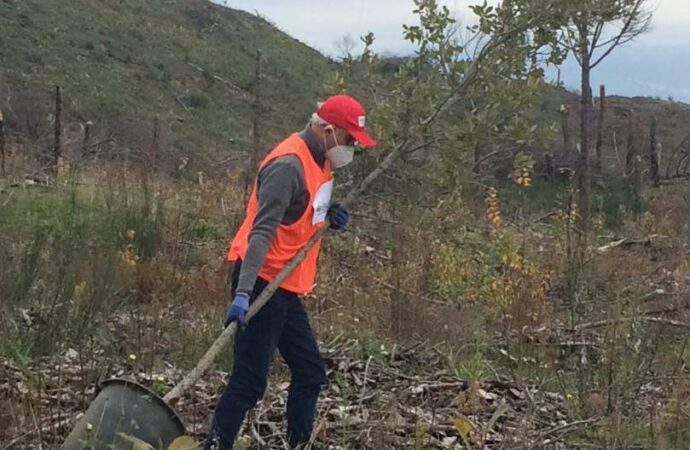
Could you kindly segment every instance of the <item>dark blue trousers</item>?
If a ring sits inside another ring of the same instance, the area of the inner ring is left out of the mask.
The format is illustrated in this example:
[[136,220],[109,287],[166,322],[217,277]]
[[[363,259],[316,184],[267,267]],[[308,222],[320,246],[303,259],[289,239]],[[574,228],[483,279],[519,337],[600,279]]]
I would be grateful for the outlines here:
[[[267,303],[249,322],[245,330],[238,330],[234,343],[234,367],[228,383],[216,407],[212,426],[204,449],[230,450],[245,418],[246,412],[253,407],[264,394],[271,361],[277,348],[291,370],[291,382],[288,394],[287,411],[287,427],[289,444],[294,448],[308,441],[312,432],[316,403],[321,387],[326,381],[325,365],[320,353],[305,310],[299,297],[294,293],[278,289]],[[258,278],[250,302],[261,293],[268,283]],[[232,272],[232,289],[233,297],[237,284],[240,266],[237,261]]]

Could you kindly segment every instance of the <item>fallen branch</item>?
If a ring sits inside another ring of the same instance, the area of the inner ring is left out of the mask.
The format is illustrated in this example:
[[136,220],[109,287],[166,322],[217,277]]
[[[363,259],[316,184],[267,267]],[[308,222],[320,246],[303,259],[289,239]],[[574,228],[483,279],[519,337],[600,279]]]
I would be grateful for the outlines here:
[[640,316],[642,317],[633,317],[610,320],[604,320],[579,324],[574,326],[574,331],[580,331],[586,329],[597,328],[604,326],[636,321],[641,321],[645,322],[663,324],[683,328],[690,329],[690,324],[679,321],[657,317]]
[[603,419],[600,417],[596,417],[594,418],[586,419],[560,425],[550,429],[543,433],[537,441],[529,448],[534,448],[540,446],[551,443],[550,436],[561,433],[571,432],[588,425],[601,421]]
[[653,240],[668,239],[668,236],[656,235],[657,234],[649,236],[645,239],[634,240],[626,238],[620,239],[600,247],[598,247],[596,251],[601,254],[601,253],[605,253],[617,247],[622,246],[644,245],[645,246],[651,245]]

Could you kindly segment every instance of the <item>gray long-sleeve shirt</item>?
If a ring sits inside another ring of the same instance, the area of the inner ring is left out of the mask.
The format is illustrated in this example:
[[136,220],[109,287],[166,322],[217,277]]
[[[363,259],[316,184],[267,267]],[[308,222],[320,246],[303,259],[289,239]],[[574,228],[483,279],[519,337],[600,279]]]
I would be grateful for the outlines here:
[[[257,188],[258,204],[256,216],[249,237],[248,247],[243,260],[238,282],[237,292],[251,293],[260,269],[264,264],[266,256],[279,224],[290,225],[296,222],[304,213],[308,206],[309,196],[304,176],[304,171],[300,159],[293,155],[289,155],[276,158],[264,167],[259,173],[257,179]],[[300,133],[300,137],[305,141],[314,159],[321,168],[325,165],[325,147],[308,126]]]

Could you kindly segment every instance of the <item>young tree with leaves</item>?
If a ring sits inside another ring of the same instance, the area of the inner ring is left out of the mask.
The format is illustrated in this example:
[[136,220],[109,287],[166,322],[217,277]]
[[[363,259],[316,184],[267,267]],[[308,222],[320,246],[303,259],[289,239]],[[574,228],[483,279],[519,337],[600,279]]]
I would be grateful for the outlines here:
[[558,38],[558,45],[573,55],[581,70],[581,80],[580,141],[577,168],[578,207],[579,211],[577,226],[579,239],[578,246],[578,259],[582,261],[586,250],[590,216],[590,165],[592,126],[592,103],[591,72],[617,48],[631,41],[648,29],[652,14],[649,9],[649,0],[551,0],[551,3],[559,4],[562,24]]
[[543,31],[544,24],[550,24],[557,15],[556,7],[506,1],[496,6],[481,5],[472,7],[478,23],[469,27],[461,27],[447,7],[439,6],[435,0],[415,0],[416,12],[420,24],[404,26],[404,37],[418,48],[413,56],[397,60],[398,65],[392,73],[390,63],[372,52],[373,34],[363,37],[365,48],[360,56],[346,61],[339,76],[329,88],[349,92],[375,100],[372,117],[379,141],[401,151],[402,156],[422,155],[430,150],[438,150],[444,159],[445,178],[452,186],[492,158],[506,158],[531,145],[540,131],[524,112],[536,98],[543,76],[539,62],[546,58],[553,62],[561,61],[555,30]]

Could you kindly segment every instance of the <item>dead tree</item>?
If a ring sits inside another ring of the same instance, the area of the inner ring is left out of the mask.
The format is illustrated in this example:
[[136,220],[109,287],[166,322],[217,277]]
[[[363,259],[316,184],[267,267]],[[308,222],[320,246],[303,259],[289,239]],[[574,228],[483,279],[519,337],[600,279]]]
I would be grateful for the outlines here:
[[595,156],[595,168],[601,169],[602,165],[602,155],[603,133],[605,110],[606,98],[605,85],[601,85],[600,88],[599,111],[597,133],[596,139]]
[[674,150],[670,152],[669,156],[666,163],[665,178],[669,180],[671,179],[684,178],[690,178],[690,134],[688,134]]
[[152,169],[154,173],[158,170],[159,155],[160,135],[160,117],[156,116],[153,122],[153,133],[152,140],[149,157],[150,162],[152,165]]
[[246,172],[245,179],[244,196],[245,206],[247,203],[251,185],[257,166],[262,144],[260,126],[261,122],[262,108],[262,52],[258,49],[255,59],[255,71],[253,83],[254,91],[253,109],[252,130],[253,143],[252,154],[250,160],[250,164]]
[[545,155],[545,171],[546,179],[551,182],[553,182],[555,178],[555,167],[553,157],[548,151]]
[[84,134],[82,146],[82,158],[86,160],[88,158],[93,155],[92,154],[89,146],[92,121],[87,121],[84,126]]
[[62,132],[61,118],[62,114],[62,107],[61,90],[59,86],[56,86],[55,107],[54,134],[53,157],[53,171],[55,176],[59,176],[61,173],[63,164],[62,153],[62,144],[61,140]]
[[657,142],[657,121],[656,117],[653,117],[651,122],[650,129],[650,175],[654,186],[657,187],[660,185],[660,177],[659,173],[660,161],[660,152],[659,146]]
[[6,157],[5,147],[4,124],[4,119],[2,111],[0,111],[0,176],[5,176],[6,170]]
[[625,175],[630,177],[633,173],[634,167],[634,161],[636,154],[634,134],[634,123],[633,114],[631,111],[629,115],[628,128],[628,132],[626,149],[625,170]]
[[632,192],[633,196],[632,203],[632,210],[635,215],[641,214],[642,210],[642,159],[640,155],[636,155],[633,159],[633,163],[632,184]]
[[[591,72],[618,47],[632,40],[647,30],[652,14],[647,7],[649,0],[628,0],[630,1],[586,2],[572,2],[572,7],[565,11],[565,19],[561,32],[566,49],[571,51],[580,68],[581,87],[580,110],[580,143],[576,167],[578,216],[576,225],[578,242],[576,255],[578,262],[577,267],[582,267],[585,261],[590,223],[590,186],[591,180],[590,163],[592,119],[591,96]],[[575,295],[570,291],[568,295]]]
[[566,156],[569,156],[571,151],[569,120],[569,109],[566,105],[562,104],[560,108],[561,124],[562,131],[563,137],[564,151]]

